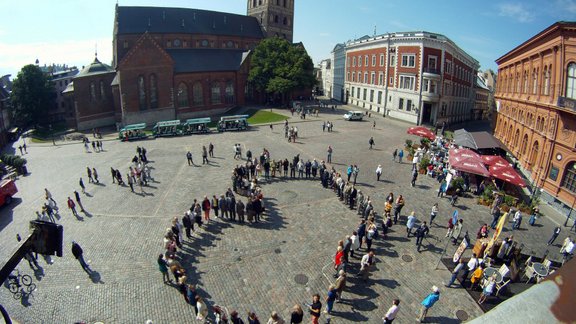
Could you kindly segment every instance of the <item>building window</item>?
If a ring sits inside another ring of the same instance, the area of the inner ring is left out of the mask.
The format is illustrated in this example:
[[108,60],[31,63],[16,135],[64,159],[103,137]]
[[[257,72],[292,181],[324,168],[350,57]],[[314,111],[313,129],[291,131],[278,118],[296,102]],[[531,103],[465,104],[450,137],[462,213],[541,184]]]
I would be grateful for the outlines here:
[[367,95],[367,89],[363,89],[363,100],[366,101]]
[[200,43],[201,47],[208,47],[209,45],[209,41],[205,39],[203,40],[201,40]]
[[358,67],[361,67],[362,65],[362,57],[360,56],[358,56]]
[[391,54],[390,57],[390,67],[395,67],[396,63],[396,56],[395,54]]
[[393,86],[394,82],[394,77],[390,77],[389,81],[389,85],[392,86]]
[[368,73],[366,72],[365,71],[364,76],[363,82],[366,84],[368,83]]
[[428,59],[428,69],[436,70],[437,61],[437,57],[435,56],[429,56]]
[[384,54],[380,54],[380,64],[379,64],[381,67],[384,66],[385,62],[385,58]]
[[358,72],[357,75],[357,82],[360,83],[362,82],[361,76],[361,72]]
[[200,106],[204,105],[203,94],[203,88],[201,83],[199,82],[198,82],[193,85],[193,105],[196,106]]
[[368,55],[365,55],[364,60],[364,66],[367,67],[369,66]]
[[278,23],[279,22],[279,18],[278,15],[275,15],[274,18],[274,23]]
[[232,81],[228,81],[226,84],[225,93],[225,103],[229,104],[233,104],[235,102],[235,98],[234,85]]
[[452,72],[452,65],[451,61],[446,61],[445,66],[445,73],[447,74],[451,74]]
[[346,81],[350,81],[350,72],[347,72]]
[[402,57],[402,61],[401,66],[404,67],[415,67],[415,55],[413,54],[403,54]]
[[576,161],[575,163],[574,161],[569,163],[564,173],[564,175],[562,181],[561,186],[572,192],[576,192]]
[[424,92],[428,92],[429,90],[429,80],[427,79],[423,79],[422,88],[422,89]]
[[182,82],[182,83],[179,84],[177,93],[177,97],[178,107],[187,107],[189,106],[188,97],[188,88],[186,84]]
[[399,104],[398,108],[399,110],[403,110],[404,108],[404,100],[403,98],[399,98]]
[[179,39],[175,39],[173,42],[173,46],[176,47],[181,47],[182,44],[180,40]]
[[403,89],[410,90],[414,90],[415,81],[415,77],[414,76],[400,75],[399,86],[398,88]]
[[96,87],[94,82],[90,82],[90,100],[91,102],[95,102],[96,100]]
[[568,66],[567,72],[566,89],[566,93],[565,95],[567,98],[576,99],[576,63],[570,63]]
[[103,80],[102,82],[101,80],[99,83],[100,96],[100,100],[105,101],[106,99],[104,84]]
[[524,85],[523,93],[524,91],[524,93],[528,93],[528,71],[524,71],[523,79]]
[[287,5],[287,0],[283,0],[283,7],[285,7],[286,9]]
[[153,108],[158,108],[158,100],[157,81],[156,77],[153,73],[150,77],[150,107]]
[[138,87],[139,107],[140,110],[144,110],[147,108],[146,97],[146,92],[145,81],[143,76],[139,76],[138,79],[137,85]]
[[411,111],[412,109],[412,100],[407,100],[406,103],[406,111]]
[[284,17],[283,20],[283,25],[288,25],[288,21],[287,17]]
[[379,80],[378,85],[382,86],[383,85],[383,81],[384,75],[381,71],[379,74]]
[[221,104],[221,92],[219,83],[215,82],[214,82],[211,87],[211,103],[212,105],[216,105]]
[[356,57],[353,57],[352,60],[352,66],[355,67],[356,67]]
[[126,39],[123,43],[123,47],[124,49],[128,49],[129,45],[128,41]]
[[544,69],[544,89],[543,94],[545,95],[549,95],[550,91],[550,75],[551,65],[550,67],[546,66]]
[[537,83],[538,73],[537,69],[534,69],[532,75],[532,83],[533,88],[532,90],[532,94],[536,95],[537,93],[537,87],[538,89]]
[[371,84],[372,84],[374,85],[376,81],[375,74],[373,71],[371,74]]
[[374,90],[371,90],[370,93],[370,102],[373,102],[374,100]]
[[372,66],[375,67],[376,65],[376,55],[372,55]]
[[360,98],[360,88],[355,89],[357,90],[356,92],[356,96],[359,100]]
[[352,74],[352,82],[355,82],[355,75],[357,74],[353,73]]
[[378,91],[378,97],[377,104],[381,104],[382,98],[382,91]]

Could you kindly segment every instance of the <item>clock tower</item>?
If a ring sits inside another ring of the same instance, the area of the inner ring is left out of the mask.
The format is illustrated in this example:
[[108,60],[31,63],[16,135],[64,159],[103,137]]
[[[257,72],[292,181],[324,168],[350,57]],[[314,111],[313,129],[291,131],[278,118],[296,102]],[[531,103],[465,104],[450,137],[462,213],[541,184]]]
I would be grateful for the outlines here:
[[258,19],[266,37],[276,37],[283,38],[292,43],[293,39],[294,0],[247,0],[247,14]]

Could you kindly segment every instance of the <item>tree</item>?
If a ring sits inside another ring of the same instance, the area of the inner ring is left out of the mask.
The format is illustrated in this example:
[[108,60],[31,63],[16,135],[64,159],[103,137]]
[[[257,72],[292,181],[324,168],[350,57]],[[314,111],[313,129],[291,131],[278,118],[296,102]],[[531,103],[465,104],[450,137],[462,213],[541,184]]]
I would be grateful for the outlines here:
[[53,107],[55,102],[55,96],[53,84],[38,66],[31,64],[23,67],[14,80],[11,95],[12,106],[11,113],[13,122],[17,125],[23,127],[42,123],[48,109]]
[[316,82],[313,73],[313,62],[302,45],[298,44],[291,44],[286,40],[276,37],[263,40],[255,49],[251,58],[251,66],[248,79],[257,90],[270,94],[279,95],[283,101],[286,95],[292,91],[298,89],[312,88]]

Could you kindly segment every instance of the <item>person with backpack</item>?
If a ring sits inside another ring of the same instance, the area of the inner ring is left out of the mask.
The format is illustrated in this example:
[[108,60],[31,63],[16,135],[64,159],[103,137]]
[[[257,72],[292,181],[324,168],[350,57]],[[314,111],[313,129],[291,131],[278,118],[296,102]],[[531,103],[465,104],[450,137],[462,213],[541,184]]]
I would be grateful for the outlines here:
[[420,248],[422,243],[422,241],[427,234],[429,233],[429,229],[425,221],[424,221],[416,231],[415,233],[416,237],[416,239],[417,251],[420,252]]

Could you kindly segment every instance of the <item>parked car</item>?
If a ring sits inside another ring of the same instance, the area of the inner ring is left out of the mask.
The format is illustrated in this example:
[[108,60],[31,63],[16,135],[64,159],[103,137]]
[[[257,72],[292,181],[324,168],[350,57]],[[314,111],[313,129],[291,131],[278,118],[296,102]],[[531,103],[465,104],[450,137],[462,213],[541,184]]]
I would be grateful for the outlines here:
[[343,115],[344,119],[349,121],[356,120],[362,120],[364,113],[360,111],[348,111],[344,116]]

